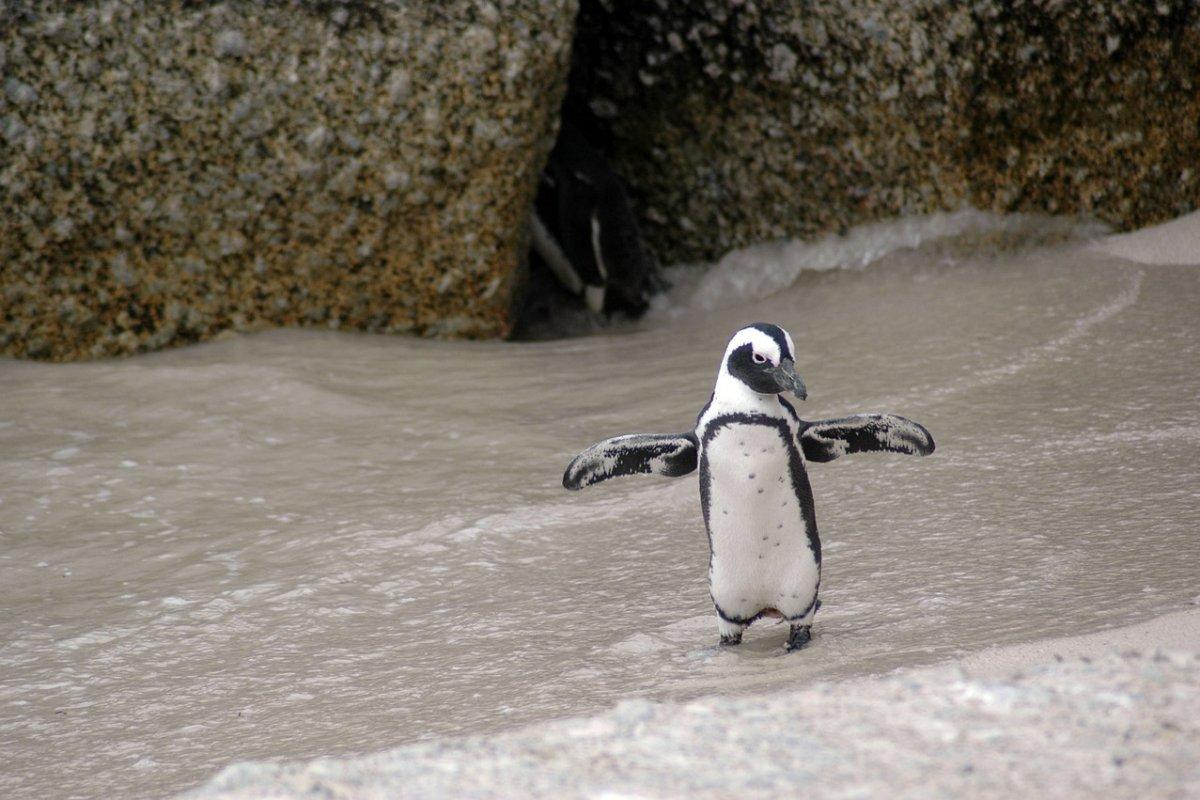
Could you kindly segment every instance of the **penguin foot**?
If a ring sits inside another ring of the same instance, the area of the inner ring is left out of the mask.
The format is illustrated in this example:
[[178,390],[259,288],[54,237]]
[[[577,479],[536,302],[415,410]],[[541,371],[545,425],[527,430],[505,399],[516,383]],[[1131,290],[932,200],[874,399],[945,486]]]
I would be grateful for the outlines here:
[[786,648],[787,652],[791,652],[802,648],[808,644],[811,640],[811,625],[796,625],[791,627]]
[[742,634],[740,631],[730,635],[720,635],[719,646],[732,646],[739,645],[742,640]]

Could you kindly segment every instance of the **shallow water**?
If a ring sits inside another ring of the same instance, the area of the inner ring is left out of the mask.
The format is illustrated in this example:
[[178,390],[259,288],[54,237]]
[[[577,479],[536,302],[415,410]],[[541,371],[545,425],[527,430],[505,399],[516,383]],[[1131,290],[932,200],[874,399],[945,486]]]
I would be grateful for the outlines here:
[[[675,293],[642,325],[566,342],[465,344],[306,331],[277,331],[121,361],[60,366],[0,360],[0,795],[44,797],[159,796],[192,786],[232,760],[362,753],[429,737],[481,732],[600,709],[627,695],[661,699],[786,687],[933,661],[997,644],[1117,626],[1189,604],[1200,592],[1200,270],[1132,264],[1064,242],[1065,223],[955,215],[872,227],[847,239],[746,251],[708,272],[678,275]],[[782,655],[784,628],[759,623],[740,649],[719,650],[705,582],[706,548],[694,477],[624,479],[568,494],[558,483],[571,454],[597,439],[624,432],[688,430],[707,397],[725,339],[740,325],[760,319],[785,325],[794,335],[811,399],[798,410],[810,419],[881,409],[924,422],[939,441],[934,457],[857,456],[810,467],[826,561],[814,643],[800,654]]]

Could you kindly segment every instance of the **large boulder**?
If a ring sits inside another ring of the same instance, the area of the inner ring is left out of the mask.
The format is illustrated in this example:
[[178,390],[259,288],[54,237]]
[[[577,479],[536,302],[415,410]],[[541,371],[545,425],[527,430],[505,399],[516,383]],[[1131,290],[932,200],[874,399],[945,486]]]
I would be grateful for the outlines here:
[[641,225],[652,249],[666,262],[715,258],[729,249],[765,239],[816,234],[883,217],[971,205],[992,209],[1092,215],[1123,229],[1179,215],[1200,204],[1200,125],[1200,11],[1192,0],[1117,0],[1105,3],[1002,0],[844,0],[818,3],[789,0],[696,0],[648,3],[637,0],[582,0],[567,115],[609,138],[611,162],[632,183]]
[[0,14],[0,353],[57,360],[127,353],[211,337],[223,330],[299,324],[437,335],[494,336],[507,333],[537,174],[552,144],[568,66],[576,0],[451,0],[441,3],[400,0],[169,2],[142,0],[3,0]]

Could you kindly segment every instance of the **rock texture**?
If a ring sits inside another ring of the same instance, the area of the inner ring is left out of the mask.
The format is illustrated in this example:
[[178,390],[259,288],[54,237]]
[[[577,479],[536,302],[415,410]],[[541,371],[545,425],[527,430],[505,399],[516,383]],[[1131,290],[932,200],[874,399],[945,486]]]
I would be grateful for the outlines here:
[[327,759],[292,765],[240,764],[226,769],[206,786],[184,796],[190,800],[425,798],[748,798],[815,797],[1008,798],[1033,794],[1045,798],[1195,797],[1200,787],[1200,665],[1193,654],[1129,654],[1050,665],[1001,679],[971,678],[952,668],[911,672],[883,679],[821,685],[789,694],[736,699],[713,698],[677,706],[629,700],[598,717],[554,723],[503,735],[415,745],[358,759]]
[[632,182],[645,236],[663,263],[716,258],[731,248],[767,239],[842,230],[861,221],[970,205],[991,209],[1093,215],[1120,228],[1139,227],[1184,213],[1200,205],[1200,176],[1194,162],[1200,147],[1200,8],[1191,0],[1118,0],[1106,3],[1066,3],[1049,0],[982,0],[968,4],[931,0],[843,0],[825,3],[784,0],[696,0],[648,3],[631,0],[582,0],[567,116],[609,136],[613,165]]
[[129,353],[210,337],[223,330],[301,324],[438,335],[493,336],[506,333],[537,172],[552,144],[568,64],[575,0],[452,0],[443,4],[398,0],[170,2],[143,0],[1,0],[0,16],[0,354],[61,359]]

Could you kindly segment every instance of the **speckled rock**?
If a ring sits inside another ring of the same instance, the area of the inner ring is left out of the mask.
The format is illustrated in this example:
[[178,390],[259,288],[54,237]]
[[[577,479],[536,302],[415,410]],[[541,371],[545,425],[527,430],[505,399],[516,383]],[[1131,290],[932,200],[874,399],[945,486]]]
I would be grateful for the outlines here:
[[994,210],[1093,215],[1122,229],[1141,226],[1185,213],[1200,204],[1200,175],[1194,163],[1200,148],[1200,10],[1193,0],[1121,0],[1105,3],[982,0],[968,4],[931,0],[842,0],[825,4],[784,0],[699,0],[647,3],[630,0],[582,0],[567,115],[611,134],[612,162],[632,184],[644,234],[663,262],[715,258],[731,248],[766,239],[817,234],[877,218],[973,205]]
[[224,330],[302,324],[436,335],[493,336],[506,333],[537,171],[552,144],[569,58],[575,0],[452,0],[442,3],[372,0],[253,2],[3,0],[0,14],[0,353],[58,360],[128,353],[208,338]]
[[315,797],[342,800],[397,798],[759,798],[1013,798],[1032,794],[1042,798],[1194,798],[1200,787],[1200,664],[1192,653],[1129,654],[1042,666],[1001,678],[969,677],[953,668],[905,672],[893,677],[820,685],[793,693],[741,698],[715,697],[680,705],[631,700],[600,716],[547,724],[507,734],[419,744],[357,759],[319,759],[301,765],[241,764],[227,768],[204,787],[184,796],[189,800],[298,800]]

